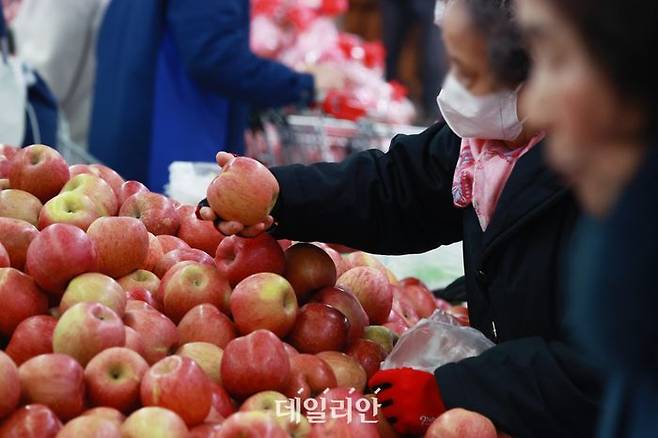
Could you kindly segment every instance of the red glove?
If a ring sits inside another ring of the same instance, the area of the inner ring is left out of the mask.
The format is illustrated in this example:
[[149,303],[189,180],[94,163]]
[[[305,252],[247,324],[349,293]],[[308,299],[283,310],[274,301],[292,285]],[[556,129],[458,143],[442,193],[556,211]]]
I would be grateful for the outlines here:
[[371,388],[380,390],[377,394],[384,415],[398,433],[402,434],[423,435],[435,419],[446,410],[434,375],[426,372],[408,368],[382,370],[373,375],[369,382]]

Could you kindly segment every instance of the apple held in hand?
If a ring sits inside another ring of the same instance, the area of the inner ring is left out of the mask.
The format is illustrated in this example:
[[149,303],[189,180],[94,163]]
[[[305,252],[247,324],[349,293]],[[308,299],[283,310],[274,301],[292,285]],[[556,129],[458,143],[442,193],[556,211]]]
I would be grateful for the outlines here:
[[233,288],[241,281],[253,274],[268,272],[282,275],[285,270],[285,255],[278,242],[267,233],[251,238],[244,238],[236,236],[227,237],[221,241],[217,249],[215,260],[218,270],[227,277]]
[[181,248],[177,249],[174,249],[168,252],[159,259],[156,264],[153,272],[158,278],[163,278],[167,272],[175,265],[180,262],[187,261],[192,261],[215,267],[215,264],[213,258],[201,250],[189,248]]
[[388,281],[382,273],[374,268],[366,267],[357,267],[349,270],[342,275],[337,281],[337,286],[346,289],[354,294],[361,304],[369,318],[370,324],[381,324],[386,322],[392,307],[393,301],[393,294]]
[[188,438],[188,429],[184,421],[175,413],[171,410],[159,407],[144,407],[135,412],[128,417],[121,427],[121,430],[123,438]]
[[327,287],[331,287],[335,285],[336,279],[336,267],[330,256],[322,249],[315,245],[306,243],[297,243],[285,251],[286,264],[285,277],[291,284],[298,298],[302,300],[309,292]]
[[189,426],[193,426],[203,422],[210,410],[212,396],[208,378],[199,366],[191,359],[173,355],[165,358],[153,365],[143,378],[140,391],[142,403],[146,406],[160,406],[176,412],[185,422]]
[[268,273],[259,273],[251,276],[240,282],[230,296],[230,310],[237,327],[242,334],[247,334],[259,329],[269,330],[281,338],[287,335],[294,325],[298,310],[297,299],[294,291],[286,279],[276,274]]
[[52,336],[58,320],[48,315],[37,315],[25,319],[16,327],[6,348],[6,352],[14,361],[18,365],[38,355],[43,354],[52,353]]
[[37,356],[22,364],[19,369],[23,400],[28,403],[35,403],[47,405],[63,422],[78,415],[83,411],[85,391],[84,382],[84,370],[78,362],[68,355],[55,353]]
[[191,261],[177,263],[162,279],[158,296],[163,296],[164,312],[174,322],[179,322],[188,311],[200,304],[211,304],[221,309],[227,309],[231,289],[224,277],[212,266]]
[[311,297],[311,301],[322,303],[328,305],[337,309],[347,317],[350,327],[348,334],[348,343],[352,343],[362,336],[365,328],[369,323],[367,314],[358,300],[352,293],[342,289],[334,287],[330,287],[320,290]]
[[477,413],[458,408],[447,411],[435,420],[427,431],[424,437],[431,438],[497,438],[497,432],[495,427],[489,419]]
[[13,412],[4,422],[0,424],[0,437],[5,438],[55,438],[57,434],[62,428],[62,423],[51,409],[44,405],[40,404],[31,404],[22,407]]
[[150,192],[143,192],[135,194],[126,200],[121,207],[118,215],[137,218],[143,222],[148,231],[156,235],[176,235],[180,224],[180,221],[177,210],[169,199],[163,195]]
[[20,398],[21,390],[18,369],[12,359],[0,349],[0,382],[3,382],[0,386],[0,419],[2,419],[13,411],[18,405]]
[[147,362],[138,354],[132,350],[122,347],[113,347],[102,351],[93,358],[87,365],[85,369],[85,380],[88,398],[93,405],[98,406],[111,407],[127,414],[139,406],[140,396],[140,385],[142,378],[149,368]]
[[56,150],[44,145],[33,145],[19,150],[11,160],[9,176],[10,183],[12,188],[26,191],[39,198],[41,202],[46,202],[58,193],[70,178],[68,166],[64,159]]
[[96,302],[104,305],[111,309],[121,318],[125,314],[126,299],[126,295],[120,284],[112,278],[103,274],[95,273],[86,273],[78,276],[71,280],[62,297],[59,308],[62,313],[74,305],[81,302]]
[[126,217],[103,217],[96,220],[87,230],[87,234],[97,250],[99,272],[115,278],[120,278],[142,267],[146,260],[149,248],[149,240],[148,233],[144,225],[138,219]]
[[26,259],[26,270],[41,288],[55,295],[62,294],[70,280],[83,273],[96,270],[98,260],[98,255],[92,240],[80,229],[74,226],[66,224],[54,224],[45,229],[33,240],[28,249]]
[[18,325],[27,318],[37,315],[47,313],[48,307],[48,299],[29,276],[13,268],[0,268],[0,309],[0,335],[10,337]]
[[24,270],[26,258],[26,254],[29,246],[34,238],[40,234],[37,228],[31,224],[22,220],[17,219],[0,217],[0,242],[6,250],[9,256],[11,263],[11,267],[21,270]]
[[246,226],[252,226],[264,221],[271,211],[277,200],[279,192],[279,185],[273,174],[263,165],[254,159],[243,157],[236,157],[228,162],[223,168],[221,172],[209,186],[207,192],[207,198],[210,206],[215,213],[225,221],[236,221]]
[[17,219],[25,221],[35,226],[38,224],[38,219],[42,204],[38,198],[31,194],[21,190],[8,189],[0,191],[0,217],[5,217]]
[[100,177],[89,174],[81,174],[73,177],[65,184],[60,193],[61,194],[69,192],[81,195],[85,195],[91,199],[96,204],[98,216],[113,216],[117,214],[119,205],[118,204],[117,197],[108,183]]
[[347,343],[349,328],[349,322],[345,316],[338,310],[330,306],[319,303],[310,303],[303,306],[300,310],[294,326],[287,339],[290,344],[299,351],[303,353],[318,353],[324,351],[334,350],[338,351],[344,349]]
[[242,399],[261,391],[268,390],[280,391],[285,388],[290,372],[290,361],[282,343],[273,333],[265,330],[258,330],[248,335],[232,340],[225,348],[221,364],[221,376],[224,387],[234,397]]
[[221,384],[220,364],[223,354],[223,350],[219,347],[213,344],[205,342],[192,342],[183,345],[179,348],[176,354],[182,357],[186,357],[196,362],[199,366],[212,381],[217,384]]
[[180,225],[177,236],[186,242],[190,247],[202,250],[213,257],[216,253],[217,247],[224,237],[215,227],[212,222],[200,220],[196,217],[196,207],[189,205],[184,205],[178,208],[180,219]]
[[125,345],[125,330],[122,322],[115,312],[100,303],[90,302],[81,302],[68,309],[60,318],[53,334],[53,352],[67,354],[76,359],[83,367],[97,354],[110,347],[121,347]]
[[193,342],[206,342],[211,343],[223,349],[231,340],[235,339],[238,335],[237,329],[234,324],[225,314],[221,312],[214,306],[210,304],[202,304],[196,306],[186,313],[179,323],[177,327],[181,345]]
[[316,354],[317,356],[325,361],[332,369],[336,378],[338,386],[347,389],[354,389],[362,392],[366,386],[367,380],[366,372],[358,361],[350,356],[341,352],[335,351],[327,351]]
[[174,352],[178,344],[178,335],[176,327],[167,317],[144,303],[146,309],[127,310],[124,319],[125,325],[135,330],[140,336],[144,346],[144,352],[143,356],[149,364],[153,364],[165,357],[169,354]]

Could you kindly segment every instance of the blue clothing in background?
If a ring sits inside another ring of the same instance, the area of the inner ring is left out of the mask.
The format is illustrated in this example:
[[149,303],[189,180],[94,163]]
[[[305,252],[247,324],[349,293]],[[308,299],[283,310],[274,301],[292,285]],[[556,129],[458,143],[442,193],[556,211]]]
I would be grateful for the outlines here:
[[248,0],[168,0],[112,0],[104,19],[98,41],[98,68],[90,138],[91,153],[127,178],[149,182],[152,190],[160,191],[168,176],[167,168],[171,161],[214,161],[214,154],[220,150],[242,153],[250,108],[266,108],[294,104],[309,104],[313,98],[314,83],[312,76],[296,72],[278,63],[257,57],[249,49],[250,8]]

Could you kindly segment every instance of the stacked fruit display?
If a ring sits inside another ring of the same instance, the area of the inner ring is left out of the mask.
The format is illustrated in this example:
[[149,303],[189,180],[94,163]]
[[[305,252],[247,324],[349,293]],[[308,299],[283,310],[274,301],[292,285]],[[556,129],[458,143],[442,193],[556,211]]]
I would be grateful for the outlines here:
[[[265,233],[253,238],[223,237],[211,223],[197,219],[194,206],[178,204],[135,181],[124,181],[116,172],[102,165],[68,166],[55,150],[39,144],[18,151],[7,148],[0,158],[0,176],[4,189],[0,193],[0,348],[0,438],[19,437],[251,437],[395,436],[377,408],[372,395],[365,395],[367,381],[393,347],[398,334],[435,310],[438,304],[424,285],[413,279],[400,281],[374,258],[359,251],[343,256],[326,244],[278,242]],[[349,402],[350,416],[330,416],[329,404]],[[293,400],[302,404],[294,416],[282,409]],[[367,414],[358,408],[366,403],[371,409]],[[257,204],[257,199],[243,207],[248,210]],[[311,421],[321,413],[326,421]]]

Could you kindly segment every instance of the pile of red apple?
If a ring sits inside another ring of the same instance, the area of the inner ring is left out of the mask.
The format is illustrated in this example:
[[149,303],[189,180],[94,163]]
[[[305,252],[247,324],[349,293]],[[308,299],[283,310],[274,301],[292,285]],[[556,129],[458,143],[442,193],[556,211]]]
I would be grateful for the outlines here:
[[429,316],[439,305],[424,285],[415,279],[399,280],[373,257],[359,252],[342,255],[329,245],[276,241],[267,233],[255,238],[223,237],[211,223],[198,220],[193,206],[181,205],[135,181],[125,181],[113,170],[101,165],[68,165],[57,151],[41,144],[18,150],[4,147],[0,152],[0,319],[0,437],[236,437],[396,436],[383,418],[373,423],[332,419],[322,424],[311,424],[303,417],[300,423],[272,414],[276,401],[295,397],[334,400],[365,397],[366,383],[392,348],[398,336],[421,318]]

